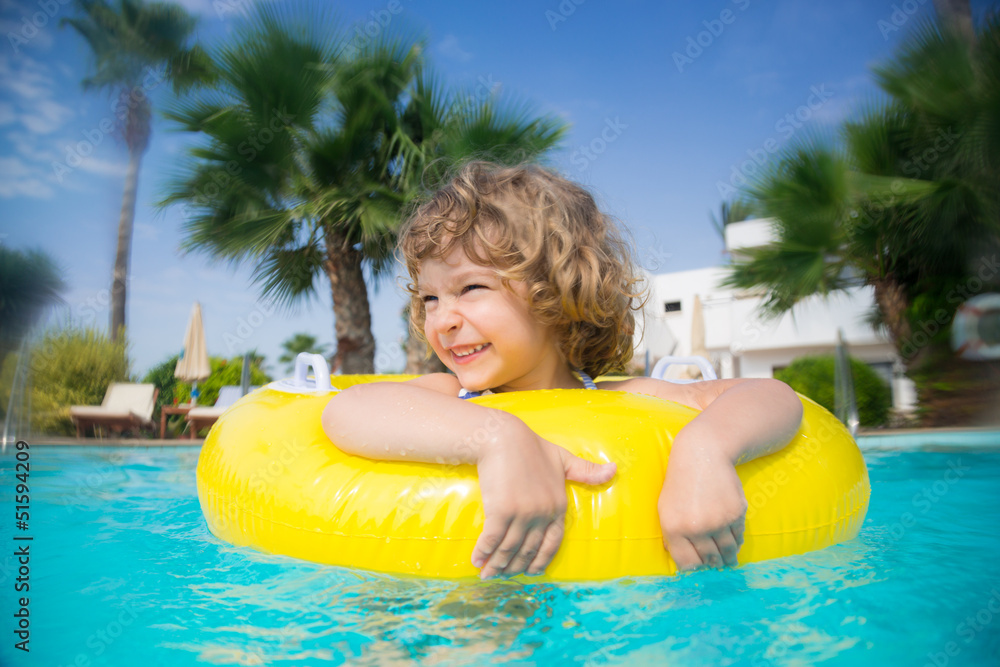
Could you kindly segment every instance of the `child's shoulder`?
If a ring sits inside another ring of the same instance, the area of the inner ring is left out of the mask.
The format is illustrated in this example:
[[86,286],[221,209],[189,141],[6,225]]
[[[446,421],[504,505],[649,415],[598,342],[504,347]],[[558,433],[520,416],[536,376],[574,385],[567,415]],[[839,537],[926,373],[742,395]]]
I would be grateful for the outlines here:
[[457,397],[461,387],[457,377],[449,373],[442,372],[423,375],[407,381],[407,383],[436,391],[448,395]]

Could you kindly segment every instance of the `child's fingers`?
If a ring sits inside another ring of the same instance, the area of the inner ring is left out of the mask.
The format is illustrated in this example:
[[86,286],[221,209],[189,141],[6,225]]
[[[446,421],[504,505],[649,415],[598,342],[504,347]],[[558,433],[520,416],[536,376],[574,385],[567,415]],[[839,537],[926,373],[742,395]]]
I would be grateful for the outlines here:
[[494,550],[481,571],[480,577],[484,579],[492,577],[502,573],[520,549],[526,535],[524,526],[512,521],[507,527],[506,533],[498,546]]
[[613,478],[617,470],[616,464],[612,463],[600,464],[595,463],[569,453],[564,450],[563,463],[566,480],[591,484],[603,484]]
[[721,565],[728,566],[737,566],[737,555],[739,547],[736,542],[735,537],[731,529],[727,528],[714,538],[715,545],[721,560]]
[[731,554],[725,552],[723,555],[727,566],[732,566],[734,567],[738,565],[738,553],[743,543],[743,526],[742,521],[736,525],[730,526],[728,532],[728,537],[730,546]]
[[665,545],[679,570],[683,571],[697,569],[704,565],[702,558],[695,546],[691,541],[685,538],[679,538],[671,540]]
[[560,516],[546,527],[541,545],[535,558],[526,570],[527,574],[533,575],[542,573],[555,555],[559,549],[564,532],[564,517]]
[[502,542],[508,531],[510,520],[500,520],[495,518],[487,517],[484,524],[484,528],[474,547],[472,555],[472,562],[475,567],[482,568],[486,565]]
[[534,561],[539,551],[544,539],[546,532],[546,526],[542,525],[535,525],[530,528],[521,544],[519,549],[510,562],[503,570],[503,575],[514,575],[524,573]]
[[730,526],[732,532],[738,549],[741,548],[744,542],[745,522],[745,517],[741,516],[735,523]]

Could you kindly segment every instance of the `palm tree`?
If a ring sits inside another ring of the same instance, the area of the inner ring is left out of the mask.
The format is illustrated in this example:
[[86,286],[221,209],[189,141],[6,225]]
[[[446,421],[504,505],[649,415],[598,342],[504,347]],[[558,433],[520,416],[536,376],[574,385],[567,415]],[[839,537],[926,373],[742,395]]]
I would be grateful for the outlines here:
[[21,341],[38,321],[46,308],[60,300],[59,294],[65,290],[66,286],[60,270],[49,256],[40,250],[20,251],[0,245],[0,369],[7,354],[16,349]]
[[714,213],[710,213],[713,228],[719,233],[721,237],[725,238],[725,229],[729,224],[744,221],[752,218],[755,214],[752,202],[742,198],[737,197],[727,201],[723,201],[720,205],[719,215],[717,217]]
[[778,242],[734,263],[729,285],[746,288],[764,286],[769,292],[763,307],[772,314],[783,313],[805,297],[863,284],[873,287],[877,309],[873,319],[889,333],[916,384],[926,424],[965,422],[995,408],[1000,371],[996,364],[963,362],[950,351],[948,329],[957,306],[974,292],[1000,287],[999,272],[986,270],[1000,245],[1000,20],[995,15],[986,20],[971,48],[961,31],[928,23],[916,31],[891,62],[875,69],[878,84],[887,94],[887,101],[869,106],[858,120],[845,125],[840,145],[813,136],[786,150],[778,164],[749,190],[762,214],[775,220]]
[[493,99],[471,100],[443,92],[425,72],[421,43],[384,36],[346,57],[338,56],[343,34],[323,15],[297,17],[271,5],[262,5],[214,57],[220,84],[211,94],[180,102],[167,114],[186,130],[204,133],[208,144],[192,151],[192,157],[170,185],[162,204],[185,203],[187,210],[185,247],[217,258],[255,263],[254,279],[266,296],[288,305],[315,292],[318,276],[326,275],[333,298],[337,365],[344,373],[369,373],[374,371],[374,345],[365,275],[378,279],[391,274],[395,231],[405,208],[446,165],[471,155],[526,159],[539,155],[557,143],[565,128],[553,119],[533,119],[524,107],[503,106]]
[[291,373],[294,368],[294,362],[299,353],[306,352],[317,354],[326,355],[328,346],[318,344],[316,337],[305,333],[296,333],[290,338],[283,342],[282,346],[284,353],[278,358],[278,362],[286,364],[286,372]]
[[93,71],[83,82],[84,90],[108,90],[116,100],[117,129],[127,146],[129,161],[119,223],[111,292],[110,332],[112,340],[117,340],[125,324],[127,281],[140,163],[150,141],[152,109],[148,93],[164,81],[171,81],[176,92],[205,80],[207,75],[205,53],[199,46],[185,47],[197,21],[178,5],[161,2],[146,3],[141,0],[119,0],[114,8],[104,0],[76,0],[79,17],[63,19],[59,25],[69,24],[86,40],[94,55]]

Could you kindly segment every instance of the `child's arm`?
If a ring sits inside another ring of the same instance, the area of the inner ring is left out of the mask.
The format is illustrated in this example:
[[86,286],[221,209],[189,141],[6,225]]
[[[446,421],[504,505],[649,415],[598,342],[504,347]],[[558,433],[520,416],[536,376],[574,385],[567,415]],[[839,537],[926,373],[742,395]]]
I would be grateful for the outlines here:
[[694,407],[703,411],[675,436],[668,462],[668,468],[658,503],[660,520],[665,546],[681,570],[706,566],[736,565],[738,551],[742,543],[747,504],[740,480],[735,471],[736,465],[782,449],[797,432],[802,418],[802,402],[786,384],[773,379],[737,379],[678,384],[644,378],[629,381],[628,390],[650,394]]
[[324,432],[345,452],[376,459],[477,465],[485,517],[484,527],[471,557],[484,579],[498,574],[541,573],[555,555],[561,542],[566,502],[565,480],[596,484],[607,482],[615,473],[615,464],[595,465],[538,436],[518,418],[503,411],[487,408],[457,398],[457,385],[450,376],[435,375],[404,383],[373,383],[354,386],[337,394],[328,404],[323,415]]

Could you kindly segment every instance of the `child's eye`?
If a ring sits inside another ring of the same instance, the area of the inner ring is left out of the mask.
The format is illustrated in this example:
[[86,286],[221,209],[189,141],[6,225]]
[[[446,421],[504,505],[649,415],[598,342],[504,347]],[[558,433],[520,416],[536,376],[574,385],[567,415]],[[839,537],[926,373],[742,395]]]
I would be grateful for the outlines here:
[[421,297],[422,302],[425,304],[432,302],[437,300],[437,297],[430,295],[425,295]]
[[485,285],[475,284],[470,284],[472,285],[468,285],[463,288],[463,293],[478,289],[485,289]]

